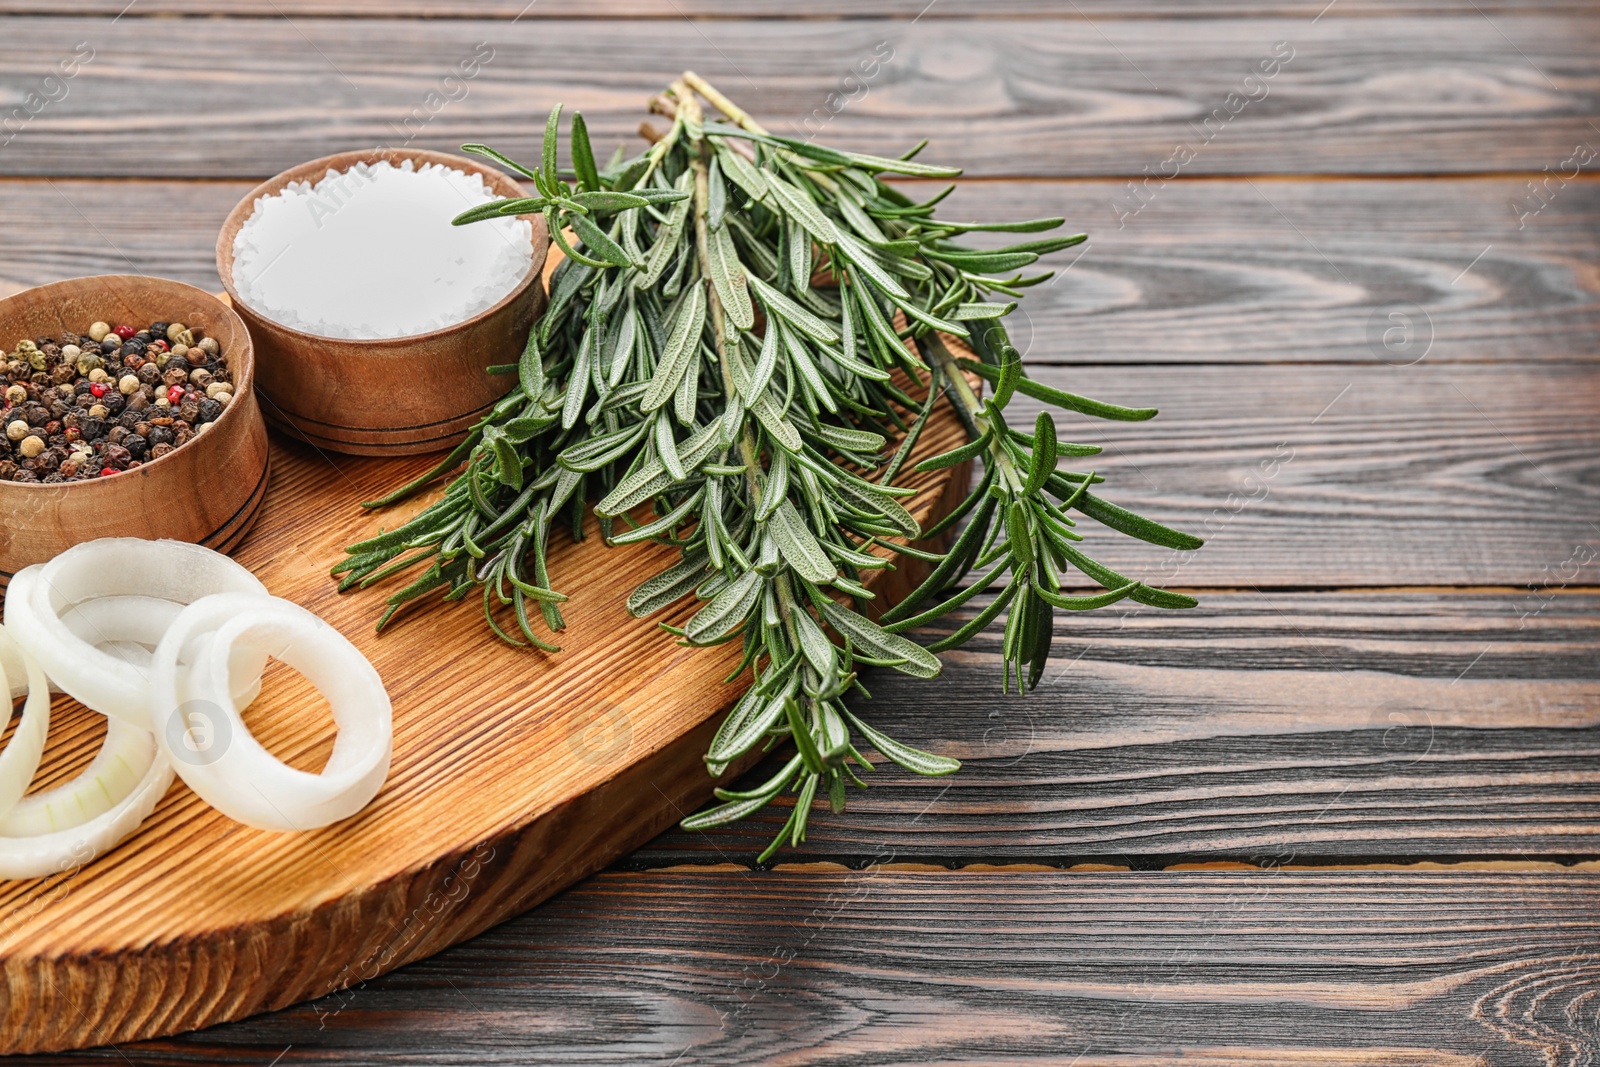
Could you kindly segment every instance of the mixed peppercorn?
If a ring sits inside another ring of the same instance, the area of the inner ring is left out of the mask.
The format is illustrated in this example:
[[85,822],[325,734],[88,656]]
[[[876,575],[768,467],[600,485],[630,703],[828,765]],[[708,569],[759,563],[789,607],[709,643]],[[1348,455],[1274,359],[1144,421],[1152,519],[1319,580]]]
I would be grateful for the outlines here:
[[143,328],[97,322],[85,334],[21,341],[11,353],[0,353],[0,428],[0,481],[55,483],[110,476],[158,459],[202,433],[220,416],[234,395],[226,358],[216,340],[180,322],[155,322]]

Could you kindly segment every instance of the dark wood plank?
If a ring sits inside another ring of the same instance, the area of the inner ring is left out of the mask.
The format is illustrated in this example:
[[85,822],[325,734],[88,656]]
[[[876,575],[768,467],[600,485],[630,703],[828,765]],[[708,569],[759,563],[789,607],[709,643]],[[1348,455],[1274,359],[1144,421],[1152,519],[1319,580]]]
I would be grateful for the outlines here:
[[476,940],[350,991],[269,1016],[159,1042],[14,1062],[21,1064],[458,1064],[1055,1064],[1104,1067],[1196,1062],[1219,1067],[1312,1064],[1334,1067],[1529,1067],[1583,1063],[1599,1041],[1593,1009],[1600,933],[1600,882],[1593,873],[1382,872],[1296,873],[915,873],[876,869],[826,872],[679,871],[605,875]]
[[[1232,588],[1535,583],[1580,544],[1595,541],[1600,370],[1593,363],[1455,364],[1444,362],[1466,345],[1453,340],[1473,329],[1497,329],[1509,336],[1525,318],[1515,297],[1494,295],[1476,327],[1458,327],[1416,366],[1396,365],[1414,356],[1402,350],[1386,364],[1336,341],[1331,352],[1362,361],[1346,365],[1124,366],[1044,366],[1064,354],[1017,331],[1042,380],[1089,395],[1161,407],[1161,418],[1138,425],[1069,420],[1063,432],[1108,449],[1091,464],[1112,479],[1107,496],[1212,538],[1202,553],[1175,559],[1163,549],[1095,536],[1108,562],[1183,585]],[[216,285],[206,252],[211,225],[238,196],[239,186],[204,183],[120,187],[120,183],[11,182],[0,187],[0,273],[20,280],[112,270],[144,270]],[[1577,265],[1596,232],[1578,215],[1567,217],[1572,253],[1564,252],[1554,216],[1540,233],[1542,265],[1490,251],[1457,286],[1497,291],[1498,279],[1544,274],[1518,291],[1567,308],[1550,314],[1547,334],[1532,333],[1525,349],[1496,343],[1507,354],[1578,345],[1594,331],[1594,277]],[[1297,315],[1298,296],[1265,298],[1256,320],[1285,336],[1302,329],[1307,344],[1364,330],[1371,313],[1357,305],[1337,330],[1338,313]],[[1216,278],[1174,283],[1161,302],[1181,307],[1187,298],[1228,302],[1226,254],[1214,256]],[[1103,315],[1101,351],[1116,349],[1119,329],[1149,344],[1159,313]],[[1115,280],[1071,270],[1057,288],[1068,301],[1113,288]],[[1032,318],[1066,331],[1080,319],[1066,307],[1050,307]],[[1161,256],[1155,248],[1129,254],[1127,269],[1160,274]],[[51,218],[75,240],[51,242]],[[1358,259],[1353,238],[1339,243],[1351,263]],[[1264,292],[1271,254],[1258,253]],[[1465,254],[1431,268],[1438,279]],[[1225,305],[1195,316],[1221,322]],[[1594,202],[1586,185],[1568,203]],[[1205,238],[1188,238],[1198,261]],[[1426,243],[1419,223],[1411,248]],[[1306,252],[1289,249],[1303,267]]]
[[[1348,593],[1317,595],[1208,594],[1199,608],[1184,614],[1114,608],[1058,621],[1054,658],[1040,689],[1024,698],[999,695],[998,634],[983,635],[947,661],[940,680],[924,683],[882,670],[865,679],[874,699],[854,702],[858,711],[895,738],[964,760],[953,779],[924,779],[884,764],[841,816],[814,811],[806,845],[779,858],[864,864],[875,856],[943,864],[1029,860],[1057,864],[1100,862],[1151,868],[1206,858],[1262,864],[1600,857],[1600,596],[1590,593]],[[669,832],[628,861],[641,866],[749,860],[762,850],[788,815],[787,806],[709,834]],[[747,789],[776,770],[770,762],[746,777]],[[944,621],[925,634],[949,632]]]
[[[1076,417],[1062,424],[1062,436],[1105,447],[1101,455],[1077,462],[1109,476],[1103,494],[1121,504],[1210,539],[1200,552],[1180,554],[1105,533],[1088,522],[1086,550],[1129,573],[1181,586],[1238,588],[1427,585],[1523,585],[1542,582],[1580,547],[1600,548],[1596,503],[1600,457],[1600,373],[1590,364],[1452,366],[1421,363],[1414,367],[1287,366],[1154,368],[1040,367],[1034,376],[1059,387],[1124,403],[1149,403],[1162,415],[1146,424],[1100,423]],[[1015,407],[1015,424],[1030,425],[1037,404],[1023,399]]]
[[[1600,276],[1587,266],[1600,259],[1600,182],[1580,181],[1548,190],[1546,207],[1527,193],[1526,179],[1496,178],[1421,181],[1182,180],[1151,188],[1146,206],[1122,219],[1137,204],[1123,183],[1104,181],[972,181],[951,196],[947,217],[992,220],[1058,215],[1091,236],[1087,245],[1051,258],[1064,275],[1031,291],[1011,321],[1014,339],[1033,361],[1073,363],[1345,362],[1375,366],[1408,363],[1425,354],[1428,362],[1594,360],[1600,324]],[[220,285],[214,266],[215,232],[250,182],[0,181],[0,291],[89,273],[134,271],[172,277],[215,291]]]
[[[955,160],[984,175],[1124,175],[1159,172],[1180,143],[1194,151],[1183,173],[1430,173],[1558,167],[1577,143],[1594,140],[1600,87],[1594,16],[1470,14],[1429,18],[1098,19],[1091,21],[988,19],[796,21],[657,20],[647,33],[621,33],[608,21],[199,20],[14,18],[7,21],[8,60],[0,86],[18,101],[83,46],[95,55],[57,89],[66,94],[8,132],[0,173],[37,175],[255,176],[338,150],[404,141],[434,149],[480,139],[529,156],[540,132],[537,116],[559,98],[587,113],[603,147],[633,133],[647,98],[687,65],[701,69],[777,130],[825,133],[827,141],[879,150],[931,135],[929,158]],[[484,60],[471,80],[446,81],[475,56]],[[1276,76],[1246,83],[1245,76],[1263,62]],[[865,64],[872,75],[863,86],[844,83]]]
[[536,0],[425,0],[406,4],[403,13],[387,0],[141,0],[129,9],[126,0],[0,0],[0,14],[96,16],[155,17],[175,15],[200,16],[385,17],[528,20],[584,18],[643,19],[727,18],[788,20],[800,15],[808,18],[873,17],[901,19],[1000,18],[1048,18],[1078,21],[1106,18],[1282,17],[1303,18],[1388,15],[1438,15],[1585,12],[1591,8],[1584,0],[1353,0],[1213,0],[1200,9],[1189,0],[1081,0],[1065,5],[1056,0],[873,0],[865,4],[850,0],[812,0],[802,12],[785,0]]

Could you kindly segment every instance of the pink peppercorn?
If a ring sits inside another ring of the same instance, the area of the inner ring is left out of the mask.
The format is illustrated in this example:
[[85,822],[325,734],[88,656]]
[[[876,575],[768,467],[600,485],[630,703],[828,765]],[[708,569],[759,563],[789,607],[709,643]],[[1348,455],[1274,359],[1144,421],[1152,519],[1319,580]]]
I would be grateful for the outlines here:
[[116,474],[117,472],[113,467],[106,467],[101,470],[100,475],[102,477],[107,477]]
[[112,332],[124,342],[134,337],[137,332],[133,327],[126,325],[119,325],[114,327]]

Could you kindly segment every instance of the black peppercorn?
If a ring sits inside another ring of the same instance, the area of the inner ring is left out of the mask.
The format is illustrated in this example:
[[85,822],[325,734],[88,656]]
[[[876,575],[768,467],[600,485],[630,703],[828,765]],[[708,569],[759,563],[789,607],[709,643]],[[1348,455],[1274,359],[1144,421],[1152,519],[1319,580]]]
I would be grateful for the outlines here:
[[[183,358],[158,365],[173,346],[166,335],[173,324],[158,321],[142,329],[135,324],[110,331],[98,322],[92,337],[69,333],[36,339],[27,349],[28,359],[0,357],[0,424],[23,423],[29,431],[18,441],[0,437],[0,480],[70,482],[99,477],[103,470],[129,470],[180,447],[225,411],[227,396],[217,401],[204,393],[211,382],[232,383],[224,355],[217,343],[198,330],[179,332],[187,348]],[[122,383],[130,377],[138,387],[124,393]]]

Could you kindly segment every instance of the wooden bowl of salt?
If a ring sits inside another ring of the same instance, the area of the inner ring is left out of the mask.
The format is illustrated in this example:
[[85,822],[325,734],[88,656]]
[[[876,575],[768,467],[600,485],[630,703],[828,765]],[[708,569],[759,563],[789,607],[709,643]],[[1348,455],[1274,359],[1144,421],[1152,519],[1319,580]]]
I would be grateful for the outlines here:
[[212,294],[180,282],[143,276],[114,275],[78,278],[39,286],[0,300],[0,341],[8,345],[20,340],[84,332],[95,321],[146,324],[156,321],[182,321],[218,341],[236,389],[235,397],[205,432],[161,457],[109,477],[53,484],[0,481],[0,589],[23,567],[48,560],[75,544],[104,537],[168,538],[201,544],[219,551],[231,551],[251,528],[266,494],[268,478],[268,438],[253,390],[255,367],[250,336],[239,316]]
[[[256,187],[231,211],[218,237],[217,264],[226,292],[254,338],[262,410],[270,424],[323,450],[362,455],[404,455],[452,448],[516,382],[515,375],[490,375],[487,368],[516,362],[547,299],[541,277],[550,239],[540,215],[450,227],[452,216],[486,199],[527,195],[509,176],[469,158],[410,149],[341,153],[299,165]],[[431,187],[419,202],[395,172],[450,180],[447,194]],[[461,188],[461,175],[487,191],[470,200]],[[487,260],[499,270],[494,278],[477,275]],[[266,233],[267,218],[266,211],[282,211]]]

